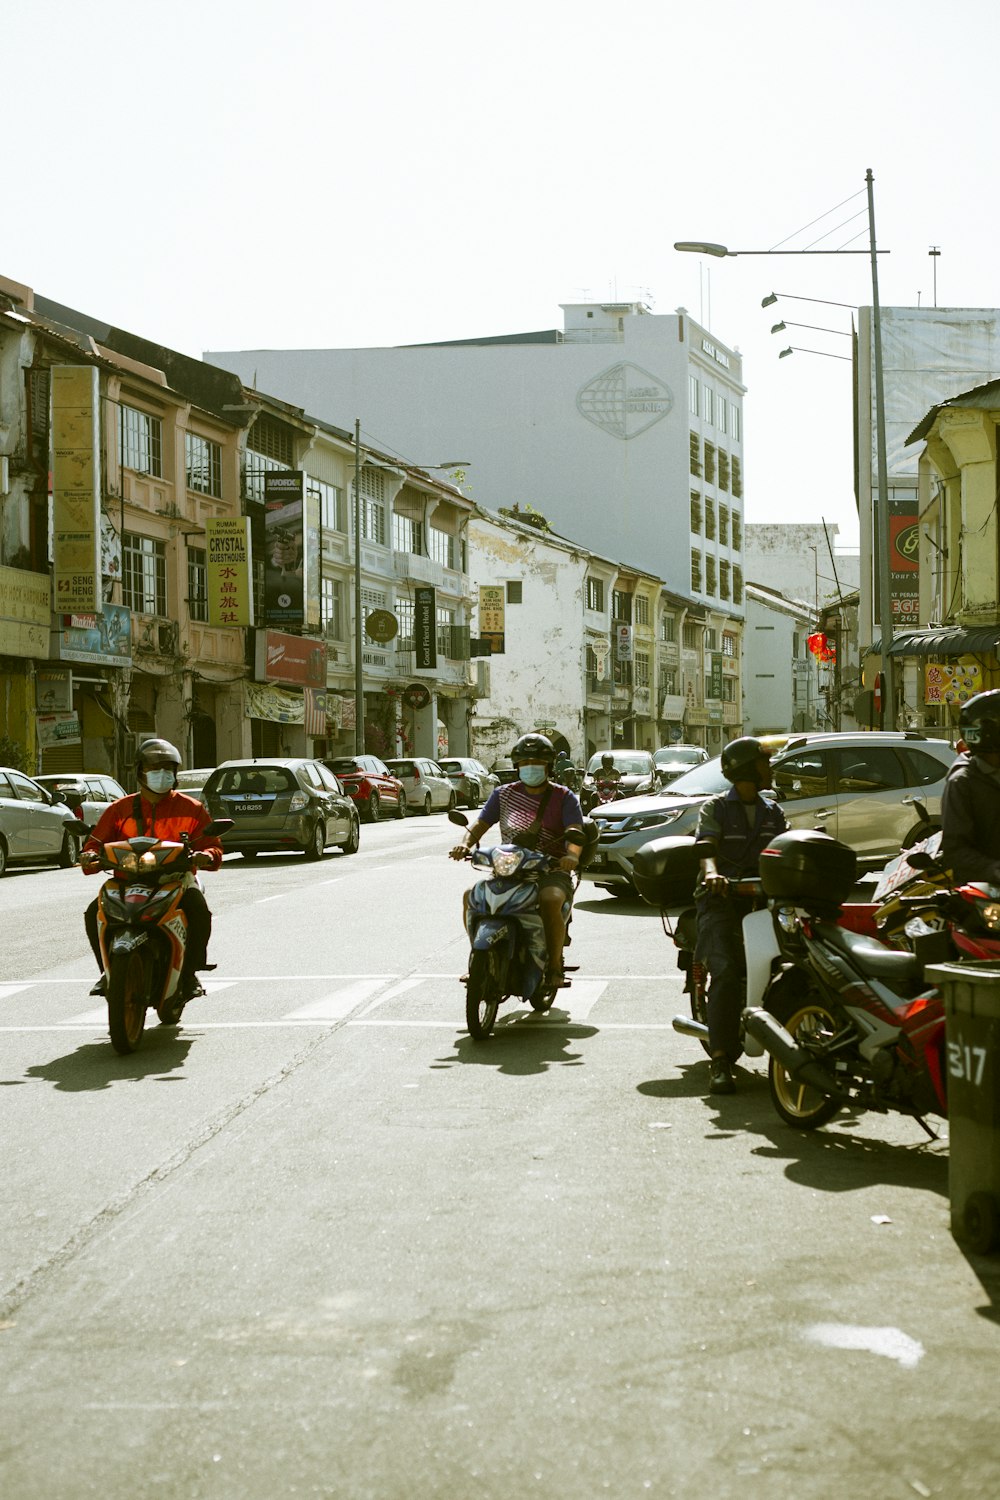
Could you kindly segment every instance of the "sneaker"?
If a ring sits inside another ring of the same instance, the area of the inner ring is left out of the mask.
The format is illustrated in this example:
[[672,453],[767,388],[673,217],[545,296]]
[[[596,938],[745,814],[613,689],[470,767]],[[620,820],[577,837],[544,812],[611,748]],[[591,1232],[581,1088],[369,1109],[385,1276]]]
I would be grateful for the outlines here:
[[730,1094],[735,1092],[736,1086],[731,1066],[726,1058],[712,1058],[710,1068],[709,1093],[714,1094]]
[[106,997],[107,989],[107,980],[106,976],[103,972],[98,980],[92,987],[89,992],[90,996]]

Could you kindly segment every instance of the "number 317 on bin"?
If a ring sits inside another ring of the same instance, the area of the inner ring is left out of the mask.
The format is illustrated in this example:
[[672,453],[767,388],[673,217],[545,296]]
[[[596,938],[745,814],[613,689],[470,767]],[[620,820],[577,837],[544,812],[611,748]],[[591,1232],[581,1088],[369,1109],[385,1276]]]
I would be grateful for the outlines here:
[[948,1042],[949,1072],[950,1076],[966,1080],[975,1086],[981,1085],[985,1068],[987,1049],[983,1047],[971,1047],[958,1042]]

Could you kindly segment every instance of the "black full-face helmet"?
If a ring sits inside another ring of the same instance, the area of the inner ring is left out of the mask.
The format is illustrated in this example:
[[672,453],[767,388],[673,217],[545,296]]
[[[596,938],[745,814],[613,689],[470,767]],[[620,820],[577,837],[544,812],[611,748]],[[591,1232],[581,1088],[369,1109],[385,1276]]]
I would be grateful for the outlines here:
[[520,762],[542,760],[551,765],[555,757],[555,750],[551,741],[544,735],[536,733],[529,733],[520,737],[510,751],[510,759],[516,767]]
[[177,748],[171,743],[161,738],[149,738],[137,748],[135,770],[137,779],[142,779],[144,771],[159,769],[171,769],[174,774],[174,783],[176,787],[176,776],[182,765],[182,758]]
[[972,753],[1000,753],[1000,688],[978,693],[961,705],[959,716],[959,725],[962,738]]
[[769,761],[769,751],[755,737],[739,737],[725,746],[721,756],[721,772],[731,783],[740,780],[758,782],[757,761],[762,758]]

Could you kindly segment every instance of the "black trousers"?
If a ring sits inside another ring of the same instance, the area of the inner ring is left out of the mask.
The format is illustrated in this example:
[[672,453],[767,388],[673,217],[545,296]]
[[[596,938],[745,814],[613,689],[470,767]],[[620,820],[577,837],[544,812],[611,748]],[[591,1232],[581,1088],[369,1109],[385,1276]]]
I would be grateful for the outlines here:
[[[207,966],[207,948],[211,933],[212,917],[203,892],[193,885],[182,896],[180,904],[186,916],[188,927],[187,945],[184,963],[184,972],[190,974]],[[103,972],[97,922],[98,899],[96,898],[86,909],[84,918],[86,933],[99,968]]]

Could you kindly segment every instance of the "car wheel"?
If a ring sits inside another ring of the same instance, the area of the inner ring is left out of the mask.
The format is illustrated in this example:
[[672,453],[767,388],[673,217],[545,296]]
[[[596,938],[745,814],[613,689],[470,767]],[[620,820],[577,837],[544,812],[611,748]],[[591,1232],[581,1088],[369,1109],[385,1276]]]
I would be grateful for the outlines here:
[[360,845],[360,830],[359,819],[352,816],[350,831],[347,840],[340,845],[342,852],[346,855],[351,855],[357,853]]
[[467,799],[467,806],[470,811],[480,806],[481,794],[481,790],[477,783],[472,783],[469,788]]
[[446,810],[449,813],[455,809],[457,800],[454,790],[452,790],[449,797]]
[[380,815],[380,800],[378,794],[373,791],[370,796],[369,802],[368,821],[375,824],[379,819]]
[[79,860],[82,841],[81,835],[68,829],[64,835],[63,843],[59,861],[60,867],[67,868],[77,864]]
[[326,844],[326,825],[322,819],[317,819],[306,853],[307,860],[316,861],[321,860],[324,856]]
[[424,798],[422,809],[422,816],[429,816],[432,809],[432,801],[430,793],[427,793]]
[[397,810],[397,818],[401,820],[406,817],[407,809],[407,804],[405,792],[401,791],[399,795]]
[[0,878],[6,873],[8,859],[6,842],[0,837]]

